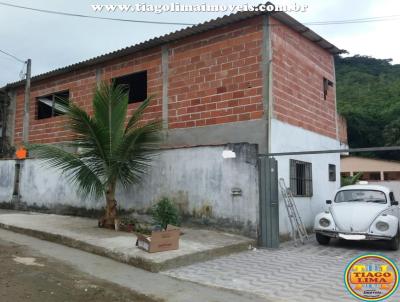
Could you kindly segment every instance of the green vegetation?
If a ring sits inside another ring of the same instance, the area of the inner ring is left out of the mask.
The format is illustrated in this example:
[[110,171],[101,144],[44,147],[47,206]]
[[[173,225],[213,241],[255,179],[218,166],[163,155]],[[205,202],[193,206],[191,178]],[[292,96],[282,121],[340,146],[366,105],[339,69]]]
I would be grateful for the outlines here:
[[[336,68],[338,111],[347,119],[348,125],[348,134],[350,147],[371,147],[400,145],[400,64],[392,65],[390,59],[379,59],[363,56],[355,56],[346,58],[336,57],[335,60]],[[400,159],[400,152],[387,152],[381,153],[362,154],[363,156],[378,157],[392,159]]]
[[140,182],[152,159],[153,154],[157,149],[160,138],[159,132],[161,128],[160,120],[146,123],[140,121],[151,100],[145,100],[128,119],[128,93],[120,86],[104,83],[96,89],[93,99],[93,114],[90,114],[73,102],[62,104],[62,109],[68,119],[68,127],[76,135],[76,139],[67,144],[65,149],[55,145],[45,145],[39,144],[27,146],[33,155],[44,160],[48,165],[60,169],[73,184],[77,185],[77,190],[83,197],[90,195],[98,198],[103,197],[106,201],[105,214],[99,221],[99,226],[113,228],[117,217],[117,203],[115,196],[117,185],[127,187],[134,183]]
[[353,185],[357,184],[359,180],[360,180],[363,175],[362,173],[357,173],[356,175],[352,176],[342,176],[341,179],[341,187],[352,185]]
[[178,226],[180,225],[181,217],[180,217],[178,209],[174,203],[169,199],[165,197],[164,196],[157,204],[156,203],[152,209],[152,216],[155,223],[155,224],[161,226],[165,230],[168,224]]

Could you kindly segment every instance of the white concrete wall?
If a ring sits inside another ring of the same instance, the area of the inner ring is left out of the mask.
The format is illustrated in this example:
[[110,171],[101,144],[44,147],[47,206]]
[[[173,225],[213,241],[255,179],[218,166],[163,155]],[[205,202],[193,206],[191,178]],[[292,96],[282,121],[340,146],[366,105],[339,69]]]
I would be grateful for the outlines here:
[[[258,189],[258,170],[256,165],[257,153],[255,145],[243,144],[236,144],[237,159],[222,159],[223,146],[173,149],[161,151],[154,161],[151,169],[140,185],[132,185],[126,190],[119,189],[117,195],[117,201],[122,208],[147,209],[163,196],[173,197],[188,214],[203,213],[206,206],[210,209],[212,214],[210,218],[227,219],[236,224],[250,225],[255,231],[258,219],[258,206],[259,202]],[[24,160],[22,168],[20,187],[21,200],[29,205],[43,205],[49,207],[60,205],[69,205],[77,207],[98,208],[104,206],[104,200],[82,199],[76,193],[76,188],[67,181],[59,171],[45,166],[41,160]],[[14,161],[5,161],[0,161],[0,196],[0,200],[11,200],[14,178]],[[232,188],[241,188],[242,196],[232,196],[231,192]]]
[[[312,227],[315,215],[326,208],[326,200],[334,198],[334,193],[340,186],[340,154],[324,154],[322,155],[313,155],[291,156],[275,157],[278,161],[278,172],[279,178],[284,178],[287,186],[290,186],[290,159],[298,160],[312,163],[313,193],[313,197],[302,197],[294,198],[303,221],[307,227]],[[336,149],[340,149],[340,143],[334,139],[297,127],[282,122],[272,118],[271,125],[272,130],[271,141],[271,152],[287,152],[306,151]],[[279,226],[281,235],[289,234],[290,228],[290,224],[282,198],[280,195],[279,214],[280,221]],[[336,164],[336,182],[329,181],[328,164]]]
[[12,199],[13,192],[14,186],[15,164],[15,160],[1,160],[0,163],[0,202],[9,201]]
[[392,190],[393,190],[393,192],[397,201],[400,201],[400,181],[368,181],[369,184],[385,186]]

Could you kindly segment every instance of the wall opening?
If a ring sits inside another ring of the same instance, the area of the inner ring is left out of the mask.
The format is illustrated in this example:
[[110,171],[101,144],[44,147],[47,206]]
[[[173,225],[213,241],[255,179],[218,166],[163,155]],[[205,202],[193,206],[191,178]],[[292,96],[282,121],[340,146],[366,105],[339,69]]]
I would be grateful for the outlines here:
[[20,196],[20,192],[19,187],[20,189],[20,176],[21,166],[20,162],[16,162],[15,165],[15,171],[14,182],[13,197],[18,197]]
[[129,96],[129,103],[135,103],[144,101],[147,97],[147,71],[143,71],[135,73],[116,78],[114,80],[115,85],[121,85],[127,92]]
[[69,99],[69,91],[63,91],[40,97],[36,98],[37,110],[37,114],[36,116],[38,120],[52,117],[56,116],[63,115],[64,113],[61,106],[62,103],[67,103]]

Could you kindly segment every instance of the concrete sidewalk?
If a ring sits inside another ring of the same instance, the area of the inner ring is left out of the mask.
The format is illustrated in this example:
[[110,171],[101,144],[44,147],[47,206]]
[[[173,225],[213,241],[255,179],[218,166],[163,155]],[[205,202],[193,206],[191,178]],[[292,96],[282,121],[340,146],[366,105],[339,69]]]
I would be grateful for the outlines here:
[[65,245],[103,256],[153,272],[169,269],[215,258],[219,256],[246,250],[249,245],[255,242],[245,237],[214,231],[183,228],[184,235],[181,236],[179,250],[156,253],[148,253],[135,247],[136,237],[133,233],[118,232],[111,230],[97,228],[97,221],[93,219],[67,216],[32,213],[18,213],[1,210],[0,215],[0,227],[6,229]]
[[110,259],[61,245],[14,233],[3,230],[0,230],[0,240],[5,241],[24,246],[37,252],[39,257],[52,258],[57,261],[61,261],[72,268],[96,278],[122,286],[131,290],[140,295],[145,296],[155,301],[176,302],[244,302],[242,301],[254,302],[273,301],[250,294],[234,291],[215,288],[173,278],[164,275],[151,273]]

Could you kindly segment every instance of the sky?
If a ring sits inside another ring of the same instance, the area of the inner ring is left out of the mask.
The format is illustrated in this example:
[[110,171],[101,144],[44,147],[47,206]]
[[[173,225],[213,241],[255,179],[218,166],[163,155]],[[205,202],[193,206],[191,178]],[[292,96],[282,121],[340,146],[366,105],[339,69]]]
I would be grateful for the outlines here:
[[[23,60],[32,58],[32,75],[36,75],[131,45],[184,28],[186,26],[130,23],[53,15],[8,7],[0,5],[0,50],[8,52]],[[96,4],[133,4],[137,3],[158,4],[180,3],[185,4],[218,4],[255,5],[264,1],[243,0],[239,1],[205,0],[201,1],[183,0],[158,1],[148,0],[135,1],[131,0],[20,0],[0,0],[11,4],[50,10],[54,10],[72,13],[99,16],[103,17],[188,23],[200,23],[226,14],[226,12],[171,12],[159,14],[148,12],[94,12],[91,5]],[[350,55],[359,54],[385,59],[392,58],[394,63],[400,63],[400,39],[397,38],[400,21],[400,17],[395,20],[363,23],[324,25],[307,25],[314,31],[339,48],[347,50]],[[302,23],[320,21],[326,21],[400,15],[400,0],[307,0],[287,1],[271,0],[275,4],[307,5],[306,11],[288,13]],[[0,88],[7,83],[19,80],[24,67],[22,63],[0,53]]]

